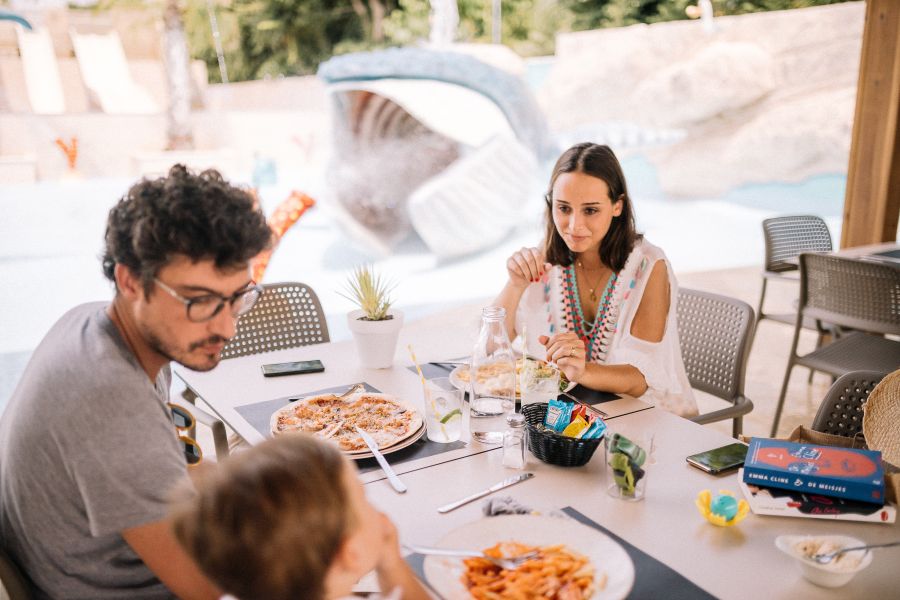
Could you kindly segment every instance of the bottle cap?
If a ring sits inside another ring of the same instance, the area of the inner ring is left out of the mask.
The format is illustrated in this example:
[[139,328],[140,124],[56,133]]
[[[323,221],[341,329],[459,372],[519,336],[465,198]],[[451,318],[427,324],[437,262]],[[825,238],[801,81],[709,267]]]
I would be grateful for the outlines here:
[[513,413],[506,416],[506,422],[509,427],[524,427],[525,423],[525,418],[523,414],[517,413]]

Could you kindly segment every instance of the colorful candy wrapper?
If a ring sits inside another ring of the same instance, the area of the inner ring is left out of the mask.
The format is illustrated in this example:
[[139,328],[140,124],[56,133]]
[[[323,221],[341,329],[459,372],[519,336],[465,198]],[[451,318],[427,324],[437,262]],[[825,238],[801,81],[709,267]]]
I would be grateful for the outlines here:
[[604,434],[607,428],[606,423],[599,417],[595,417],[587,429],[583,430],[578,437],[581,439],[592,439],[601,438]]
[[589,424],[583,416],[579,415],[573,418],[570,424],[566,426],[562,433],[562,435],[569,437],[577,438],[582,431],[586,430],[589,426]]
[[573,405],[569,403],[553,399],[548,402],[548,406],[544,421],[544,425],[558,433],[563,431],[570,421]]
[[586,421],[590,422],[590,418],[588,412],[587,406],[580,404],[576,405],[578,406],[574,406],[572,413],[572,421],[574,422],[575,416],[582,416]]

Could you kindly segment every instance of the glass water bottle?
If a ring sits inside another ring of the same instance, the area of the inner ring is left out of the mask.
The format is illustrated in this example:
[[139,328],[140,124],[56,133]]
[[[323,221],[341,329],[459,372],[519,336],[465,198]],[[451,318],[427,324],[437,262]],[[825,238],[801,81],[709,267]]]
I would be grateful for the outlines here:
[[506,426],[505,416],[514,412],[516,388],[515,359],[505,326],[506,310],[501,307],[488,307],[483,309],[481,330],[473,351],[470,369],[470,431],[473,439],[482,443],[501,444]]

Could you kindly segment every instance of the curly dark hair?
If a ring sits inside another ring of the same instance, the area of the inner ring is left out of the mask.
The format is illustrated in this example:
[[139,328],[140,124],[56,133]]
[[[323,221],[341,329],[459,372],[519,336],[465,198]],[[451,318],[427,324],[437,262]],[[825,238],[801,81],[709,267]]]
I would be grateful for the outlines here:
[[632,202],[629,196],[623,171],[617,158],[609,146],[592,143],[581,143],[571,147],[560,156],[553,170],[546,197],[546,230],[544,244],[546,260],[553,265],[570,266],[573,260],[571,252],[557,231],[553,219],[552,197],[553,187],[558,177],[564,173],[578,172],[601,179],[607,184],[611,201],[622,200],[622,212],[618,217],[614,217],[609,230],[603,239],[599,248],[599,254],[602,261],[615,272],[621,271],[636,243],[643,236],[636,231]]
[[264,216],[251,194],[228,183],[216,170],[207,170],[199,174],[192,173],[184,165],[178,164],[171,168],[167,176],[155,179],[144,179],[132,186],[111,210],[108,217],[102,266],[104,275],[115,283],[114,269],[116,264],[123,264],[139,277],[148,296],[153,286],[153,279],[161,269],[179,254],[193,261],[213,260],[218,269],[240,268],[271,244],[272,234]]

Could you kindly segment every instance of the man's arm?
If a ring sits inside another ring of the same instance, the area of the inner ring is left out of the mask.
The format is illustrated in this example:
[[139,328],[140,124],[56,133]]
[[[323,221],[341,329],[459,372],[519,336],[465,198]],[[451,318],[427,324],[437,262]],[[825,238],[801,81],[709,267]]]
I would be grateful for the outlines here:
[[216,600],[223,594],[218,589],[200,570],[192,558],[180,545],[173,534],[170,521],[163,520],[122,531],[122,536],[149,568],[177,597],[187,600]]

